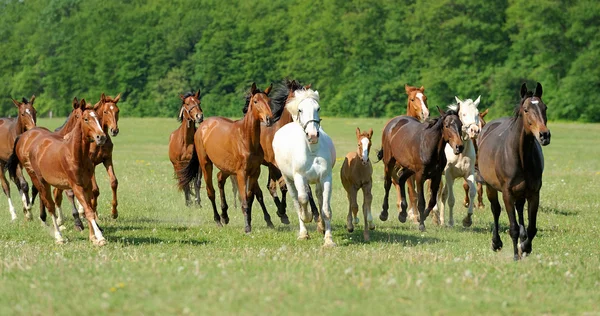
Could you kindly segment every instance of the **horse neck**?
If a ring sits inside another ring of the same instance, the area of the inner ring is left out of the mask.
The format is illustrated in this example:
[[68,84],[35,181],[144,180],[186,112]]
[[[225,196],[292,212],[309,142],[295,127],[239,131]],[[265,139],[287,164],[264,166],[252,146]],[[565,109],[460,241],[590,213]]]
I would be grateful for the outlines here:
[[88,157],[89,152],[91,143],[89,142],[83,134],[83,128],[81,122],[78,120],[75,124],[74,128],[70,132],[71,136],[70,139],[70,146],[73,156],[75,163],[77,164],[84,159]]
[[183,137],[184,142],[188,144],[190,144],[194,142],[194,135],[196,131],[195,123],[184,118],[182,121],[180,128],[179,128]]
[[25,132],[25,123],[24,125],[21,121],[21,116],[19,115],[16,120],[16,124],[13,126],[15,127],[14,131],[15,131],[17,135],[19,135]]
[[[445,159],[445,154],[444,149],[447,142],[444,139],[442,135],[443,129],[443,122],[441,117],[438,122],[435,123],[435,125],[425,130],[423,134],[422,134],[424,138],[427,138],[427,141],[422,141],[422,152],[426,153],[430,153],[433,155],[430,157],[421,157],[434,160],[429,162],[437,162],[441,160],[443,155]],[[423,148],[424,144],[425,148]]]
[[410,105],[410,100],[407,100],[407,114],[405,115],[410,116],[419,119],[419,117],[418,113],[415,113],[413,109]]
[[243,131],[242,130],[243,140],[247,143],[250,150],[254,151],[260,148],[260,119],[255,118],[252,110],[252,106],[249,106],[247,114],[243,118],[241,122]]
[[285,108],[283,110],[279,120],[277,122],[277,128],[279,128],[293,121],[293,119],[290,112]]
[[75,120],[74,115],[71,111],[71,113],[67,119],[67,120],[60,130],[57,132],[58,134],[63,136],[71,132],[75,127],[78,123],[76,119]]
[[513,135],[514,139],[510,140],[513,146],[518,146],[519,160],[524,171],[525,169],[525,158],[533,152],[536,140],[533,135],[527,135],[524,125],[522,116],[519,116],[514,123],[518,132]]

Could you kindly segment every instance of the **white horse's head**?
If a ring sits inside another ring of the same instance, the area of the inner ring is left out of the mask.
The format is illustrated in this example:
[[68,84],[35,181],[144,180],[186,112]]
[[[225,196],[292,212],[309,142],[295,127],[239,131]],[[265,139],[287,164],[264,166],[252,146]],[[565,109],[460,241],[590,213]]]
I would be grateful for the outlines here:
[[300,124],[304,131],[310,144],[317,144],[319,137],[319,131],[321,119],[319,113],[320,109],[318,92],[311,89],[296,90],[293,97],[286,105],[287,110],[289,111],[294,121]]
[[474,101],[471,99],[467,99],[463,101],[455,96],[456,103],[458,104],[449,106],[450,109],[457,111],[460,119],[462,123],[462,129],[463,139],[471,138],[472,139],[476,139],[481,129],[480,122],[479,112],[477,108],[480,102],[480,96]]

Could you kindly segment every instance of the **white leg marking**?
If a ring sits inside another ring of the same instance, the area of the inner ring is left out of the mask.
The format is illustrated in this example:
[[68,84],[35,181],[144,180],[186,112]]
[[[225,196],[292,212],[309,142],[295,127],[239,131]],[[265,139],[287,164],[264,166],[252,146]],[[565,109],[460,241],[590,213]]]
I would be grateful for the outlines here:
[[17,219],[17,217],[14,206],[13,205],[10,196],[8,199],[9,209],[9,211],[11,215],[11,220],[13,221]]
[[54,232],[54,236],[57,244],[63,244],[65,241],[61,234],[55,213],[54,215],[52,215],[53,226]]
[[22,199],[23,204],[26,210],[29,211],[31,208],[32,207],[31,204],[27,203],[27,199],[25,193],[22,193],[21,197]]
[[93,218],[91,221],[93,229],[94,229],[94,234],[98,242],[105,240],[105,239],[102,234],[102,233],[99,228],[95,220]]

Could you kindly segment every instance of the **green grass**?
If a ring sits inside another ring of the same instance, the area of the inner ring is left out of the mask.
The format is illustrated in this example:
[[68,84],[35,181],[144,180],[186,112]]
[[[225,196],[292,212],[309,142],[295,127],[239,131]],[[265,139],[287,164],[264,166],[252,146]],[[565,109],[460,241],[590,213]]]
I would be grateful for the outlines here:
[[[385,313],[404,314],[600,314],[600,213],[600,125],[549,123],[553,142],[544,149],[546,164],[538,223],[539,232],[534,241],[532,255],[520,262],[513,262],[506,213],[501,216],[502,239],[507,247],[497,253],[491,251],[491,212],[486,198],[486,210],[475,210],[473,227],[464,230],[459,224],[467,210],[458,204],[455,211],[456,228],[436,227],[428,220],[423,234],[413,224],[401,224],[396,219],[397,211],[392,208],[388,222],[377,221],[369,243],[362,242],[362,221],[353,234],[346,233],[345,224],[348,204],[339,179],[339,170],[344,154],[355,149],[355,127],[374,128],[374,149],[378,148],[385,119],[324,119],[323,126],[336,143],[338,162],[334,170],[334,190],[332,200],[335,249],[322,249],[323,241],[312,223],[308,229],[313,239],[297,242],[298,225],[295,210],[288,208],[292,225],[280,225],[271,197],[265,198],[277,229],[267,229],[257,205],[253,213],[253,233],[243,234],[243,217],[239,209],[230,208],[231,223],[219,229],[212,223],[212,211],[203,188],[203,208],[185,207],[182,193],[177,191],[167,152],[169,133],[177,127],[176,119],[143,119],[125,118],[120,121],[121,134],[115,138],[115,168],[119,183],[119,220],[110,220],[110,191],[105,170],[97,168],[101,195],[98,209],[109,245],[95,248],[87,239],[87,232],[76,233],[69,219],[64,235],[70,242],[57,246],[48,231],[40,227],[39,220],[25,222],[21,213],[18,221],[11,223],[6,198],[0,195],[0,315],[31,314],[262,314],[272,312],[280,314],[381,314]],[[373,214],[379,216],[383,194],[382,164],[374,164]],[[61,119],[40,120],[39,125],[54,127],[62,123]],[[16,209],[21,207],[15,186],[10,185]],[[462,201],[464,192],[456,183],[457,201]],[[259,182],[264,185],[266,169]]]

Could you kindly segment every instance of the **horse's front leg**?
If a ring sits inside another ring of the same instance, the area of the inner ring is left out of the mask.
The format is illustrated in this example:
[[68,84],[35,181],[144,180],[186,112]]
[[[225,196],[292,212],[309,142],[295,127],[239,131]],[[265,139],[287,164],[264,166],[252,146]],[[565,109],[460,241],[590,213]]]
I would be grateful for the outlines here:
[[297,192],[297,199],[300,204],[301,208],[301,220],[305,223],[310,223],[313,218],[312,212],[308,210],[308,204],[309,200],[308,195],[306,188],[307,188],[307,183],[303,176],[299,174],[295,174],[294,177],[293,182]]
[[[220,196],[221,208],[221,213],[223,214],[227,214],[228,208],[228,204],[226,198],[225,192],[225,188],[224,188],[229,175],[221,171],[220,170],[217,174],[217,183],[219,191]],[[233,179],[232,183],[237,183],[237,179]],[[234,195],[234,202],[236,197]],[[237,185],[234,186],[237,188]]]
[[375,230],[375,224],[374,224],[371,212],[372,196],[371,190],[372,188],[372,182],[367,182],[369,183],[364,184],[362,188],[363,194],[363,203],[362,208],[364,220],[364,229],[363,233],[364,241],[369,241],[370,237],[369,230]]
[[243,171],[237,172],[236,176],[239,193],[242,206],[242,211],[244,216],[245,228],[245,233],[251,233],[251,210],[249,200],[252,196],[249,195],[253,194],[249,191],[250,185],[249,181],[250,179],[247,175],[246,171],[244,169]]
[[74,226],[77,231],[83,231],[84,227],[82,222],[80,218],[80,213],[84,213],[83,212],[83,208],[81,208],[81,212],[80,211],[76,204],[74,194],[72,190],[67,190],[65,191],[64,191],[67,197],[67,198],[72,206],[72,216],[74,219]]
[[412,177],[413,173],[409,170],[408,169],[404,169],[399,173],[398,178],[398,183],[400,188],[401,200],[400,207],[401,205],[401,210],[399,214],[398,215],[398,220],[402,223],[406,222],[407,214],[407,209],[408,205],[406,199],[406,193],[405,189],[407,180],[412,179]]
[[298,240],[310,239],[303,217],[303,213],[302,208],[298,199],[299,193],[294,182],[294,178],[284,176],[285,181],[288,185],[287,186],[288,192],[290,195],[296,209],[299,221],[299,231]]
[[62,197],[63,191],[55,187],[54,191],[54,195],[55,211],[57,215],[57,223],[60,229],[63,230],[65,229],[64,222],[64,216],[61,208],[63,196]]
[[528,210],[528,224],[527,231],[526,240],[521,243],[521,249],[524,255],[529,255],[532,250],[532,241],[537,233],[537,214],[539,206],[539,192],[536,192],[527,198]]
[[[5,163],[0,163],[0,181],[4,192],[8,199],[9,211],[9,212],[11,216],[11,220],[14,221],[18,218],[17,217],[14,206],[13,206],[10,193],[10,187],[8,182],[5,176]],[[31,220],[32,216],[29,218],[26,217],[27,220]]]
[[[114,166],[112,161],[112,157],[104,160],[103,163],[107,171],[109,178],[112,191],[112,202],[111,215],[113,219],[118,218],[118,212],[117,208],[118,204],[117,197],[118,181],[115,174],[114,170]],[[95,203],[97,204],[97,200]]]
[[[445,179],[446,181],[444,191],[445,193],[447,189],[447,201],[449,210],[448,219],[448,226],[453,227],[454,223],[453,212],[455,204],[455,198],[453,190],[454,178],[450,171],[448,170],[445,174]],[[441,205],[437,207],[441,207]]]
[[71,185],[74,194],[84,209],[86,219],[88,220],[89,238],[94,245],[101,246],[105,245],[107,243],[99,227],[96,222],[96,215],[91,205],[91,201],[92,191],[91,186],[86,188],[79,185],[72,183]]
[[317,195],[322,196],[321,221],[323,221],[325,226],[324,247],[334,247],[335,245],[332,238],[331,222],[332,218],[332,211],[330,207],[330,203],[332,188],[332,177],[330,173],[329,175],[324,178],[322,183],[317,185],[322,193]]
[[259,171],[258,175],[253,175],[250,180],[252,188],[253,195],[256,197],[257,201],[258,201],[263,213],[263,217],[266,223],[268,228],[274,228],[274,226],[272,222],[271,217],[266,208],[264,201],[263,193],[258,184],[258,178],[260,174],[260,172]]
[[355,218],[358,211],[357,194],[357,190],[354,185],[350,184],[346,189],[347,197],[349,204],[348,212],[347,217],[347,231],[351,233],[352,232],[354,231],[354,216]]
[[466,227],[470,227],[472,224],[472,219],[475,197],[477,193],[476,189],[475,178],[473,173],[472,173],[467,176],[466,181],[468,185],[469,189],[468,193],[469,197],[468,212],[467,216],[463,219],[463,226]]
[[[425,210],[424,184],[425,179],[421,173],[417,173],[419,174],[415,174],[415,178],[418,202],[417,200],[417,208],[419,212],[419,230],[423,232],[425,229],[424,220],[426,219]],[[432,192],[432,198],[435,204],[435,197]],[[438,189],[439,187],[439,183],[437,183]],[[433,189],[435,187],[432,185]]]
[[391,187],[392,183],[392,178],[391,174],[393,169],[391,165],[387,163],[384,167],[384,195],[383,199],[382,210],[379,216],[380,220],[385,222],[388,218],[389,214],[388,215],[389,203],[389,191]]
[[519,251],[518,242],[519,234],[520,230],[517,222],[515,208],[515,197],[507,190],[503,190],[502,194],[505,206],[509,221],[510,226],[509,227],[509,233],[513,241],[514,260],[519,260],[521,257]]

